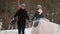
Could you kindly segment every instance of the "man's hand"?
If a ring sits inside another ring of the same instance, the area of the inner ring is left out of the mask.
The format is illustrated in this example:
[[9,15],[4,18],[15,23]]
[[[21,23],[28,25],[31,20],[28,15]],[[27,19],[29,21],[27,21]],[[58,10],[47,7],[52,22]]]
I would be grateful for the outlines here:
[[13,18],[10,22],[10,24],[15,24],[16,20],[16,19]]
[[11,19],[14,20],[15,20],[15,18]]

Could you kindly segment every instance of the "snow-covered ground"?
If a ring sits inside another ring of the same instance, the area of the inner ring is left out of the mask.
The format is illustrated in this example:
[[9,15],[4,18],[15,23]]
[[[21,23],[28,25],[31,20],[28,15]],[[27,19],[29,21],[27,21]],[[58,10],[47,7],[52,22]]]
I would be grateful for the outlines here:
[[[18,34],[18,30],[16,29],[14,30],[0,30],[0,34]],[[32,29],[33,28],[26,28],[25,30],[25,34],[30,34],[30,33]]]
[[[0,30],[0,34],[18,34],[18,30],[16,29],[14,30]],[[25,30],[25,34],[31,34],[31,32],[32,28],[26,28]],[[56,34],[60,34],[60,25],[56,33]]]
[[60,34],[60,24],[57,30],[56,34]]
[[0,29],[2,29],[2,28],[1,25],[2,27],[2,22],[0,22]]

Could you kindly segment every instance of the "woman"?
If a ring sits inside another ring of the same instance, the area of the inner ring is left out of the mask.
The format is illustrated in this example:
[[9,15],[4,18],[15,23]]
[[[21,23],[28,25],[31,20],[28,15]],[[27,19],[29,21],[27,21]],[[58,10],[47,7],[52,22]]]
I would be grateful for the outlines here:
[[43,12],[42,7],[41,5],[38,5],[38,9],[36,14],[35,12],[35,16],[31,19],[35,21],[33,21],[33,26],[31,34],[56,34],[56,31],[58,27],[58,25],[49,21],[48,19],[43,16]]

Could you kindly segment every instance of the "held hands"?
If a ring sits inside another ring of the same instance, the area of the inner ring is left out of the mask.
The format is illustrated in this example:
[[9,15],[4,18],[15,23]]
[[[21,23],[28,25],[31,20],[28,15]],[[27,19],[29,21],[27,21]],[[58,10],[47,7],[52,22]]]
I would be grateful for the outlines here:
[[32,19],[28,20],[30,22],[33,20],[30,20]]

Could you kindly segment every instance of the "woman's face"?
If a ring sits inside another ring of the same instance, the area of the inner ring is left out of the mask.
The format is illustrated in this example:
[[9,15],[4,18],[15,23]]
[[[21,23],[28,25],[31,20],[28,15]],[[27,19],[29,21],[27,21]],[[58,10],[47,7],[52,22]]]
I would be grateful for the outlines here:
[[44,11],[40,8],[37,10],[39,13],[40,14]]

